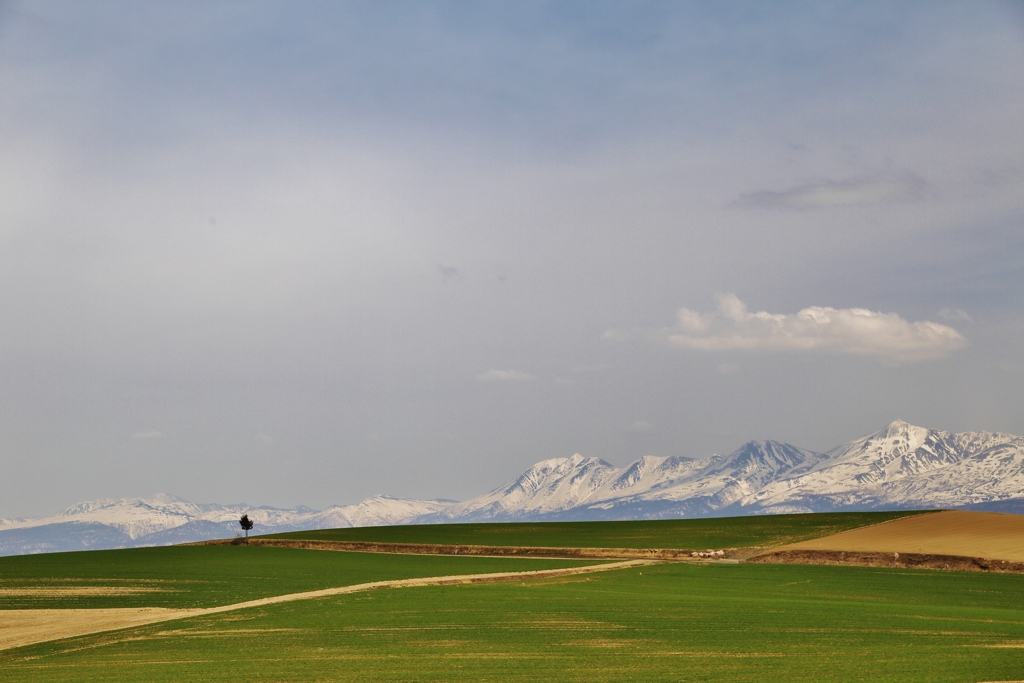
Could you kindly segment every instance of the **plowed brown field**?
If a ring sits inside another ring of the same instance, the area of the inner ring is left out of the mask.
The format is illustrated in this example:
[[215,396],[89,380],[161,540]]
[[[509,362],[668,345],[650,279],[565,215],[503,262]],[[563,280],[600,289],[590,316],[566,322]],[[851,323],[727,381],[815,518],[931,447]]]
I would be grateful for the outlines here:
[[955,556],[1024,562],[1024,515],[961,511],[942,511],[936,513],[911,516],[803,542],[772,548],[773,553],[792,551],[834,551],[880,553],[901,553]]

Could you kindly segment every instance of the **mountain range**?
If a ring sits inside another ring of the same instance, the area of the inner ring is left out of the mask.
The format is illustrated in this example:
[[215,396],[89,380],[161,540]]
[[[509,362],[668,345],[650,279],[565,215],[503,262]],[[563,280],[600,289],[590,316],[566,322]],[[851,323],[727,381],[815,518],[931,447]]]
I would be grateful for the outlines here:
[[882,430],[821,453],[774,441],[750,441],[732,453],[699,459],[646,456],[620,469],[600,459],[578,455],[538,462],[514,480],[468,501],[412,500],[375,496],[356,504],[316,510],[191,503],[163,493],[149,498],[111,499],[81,503],[51,517],[28,519],[0,519],[0,555],[168,544],[235,536],[241,514],[248,513],[260,533],[376,525],[507,521],[648,519],[883,509],[965,508],[1024,513],[1024,436],[982,432],[953,433],[910,425],[897,419]]

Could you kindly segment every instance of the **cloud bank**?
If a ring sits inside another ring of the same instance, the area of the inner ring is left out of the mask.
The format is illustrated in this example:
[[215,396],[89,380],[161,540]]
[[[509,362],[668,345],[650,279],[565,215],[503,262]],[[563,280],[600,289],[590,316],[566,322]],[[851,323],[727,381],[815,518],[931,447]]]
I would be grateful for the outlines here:
[[867,175],[839,181],[825,180],[800,185],[781,191],[761,191],[741,195],[734,205],[744,208],[763,208],[805,210],[835,207],[899,203],[919,200],[925,197],[928,184],[919,176],[910,172]]
[[704,351],[811,351],[874,356],[893,362],[910,362],[941,358],[966,345],[968,341],[953,328],[929,321],[910,322],[893,313],[882,313],[859,308],[841,309],[816,306],[806,308],[792,315],[748,311],[746,305],[734,294],[718,295],[718,309],[710,313],[701,313],[685,308],[678,309],[676,325],[658,330],[644,329],[614,329],[604,332],[604,338],[615,340],[645,338],[664,342],[681,348]]

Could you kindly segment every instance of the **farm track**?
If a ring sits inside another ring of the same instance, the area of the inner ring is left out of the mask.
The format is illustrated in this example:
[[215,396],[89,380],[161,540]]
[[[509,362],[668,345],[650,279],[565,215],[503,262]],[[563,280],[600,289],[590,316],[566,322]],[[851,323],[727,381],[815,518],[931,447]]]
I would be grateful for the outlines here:
[[209,615],[293,601],[323,598],[378,589],[487,583],[531,579],[553,578],[656,564],[656,560],[634,559],[620,562],[555,569],[415,578],[372,582],[319,590],[287,594],[209,608],[185,609],[148,608],[23,610],[0,610],[0,650],[8,649],[44,642],[186,618]]

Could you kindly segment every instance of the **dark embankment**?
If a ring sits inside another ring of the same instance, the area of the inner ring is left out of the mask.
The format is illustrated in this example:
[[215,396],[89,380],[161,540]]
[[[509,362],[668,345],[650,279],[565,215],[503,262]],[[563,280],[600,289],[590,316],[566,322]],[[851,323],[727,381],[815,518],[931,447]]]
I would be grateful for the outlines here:
[[920,569],[930,569],[981,572],[1024,573],[1024,562],[938,554],[885,552],[816,550],[780,550],[766,553],[749,558],[745,562],[765,564],[801,564],[855,566]]
[[[250,538],[248,544],[253,545],[336,551],[439,555],[529,557],[573,559],[577,558],[596,559],[640,559],[690,561],[736,559],[748,556],[761,549],[723,549],[718,551],[656,548],[605,548],[498,546],[364,542],[266,538]],[[231,540],[204,542],[209,545],[231,544]]]

